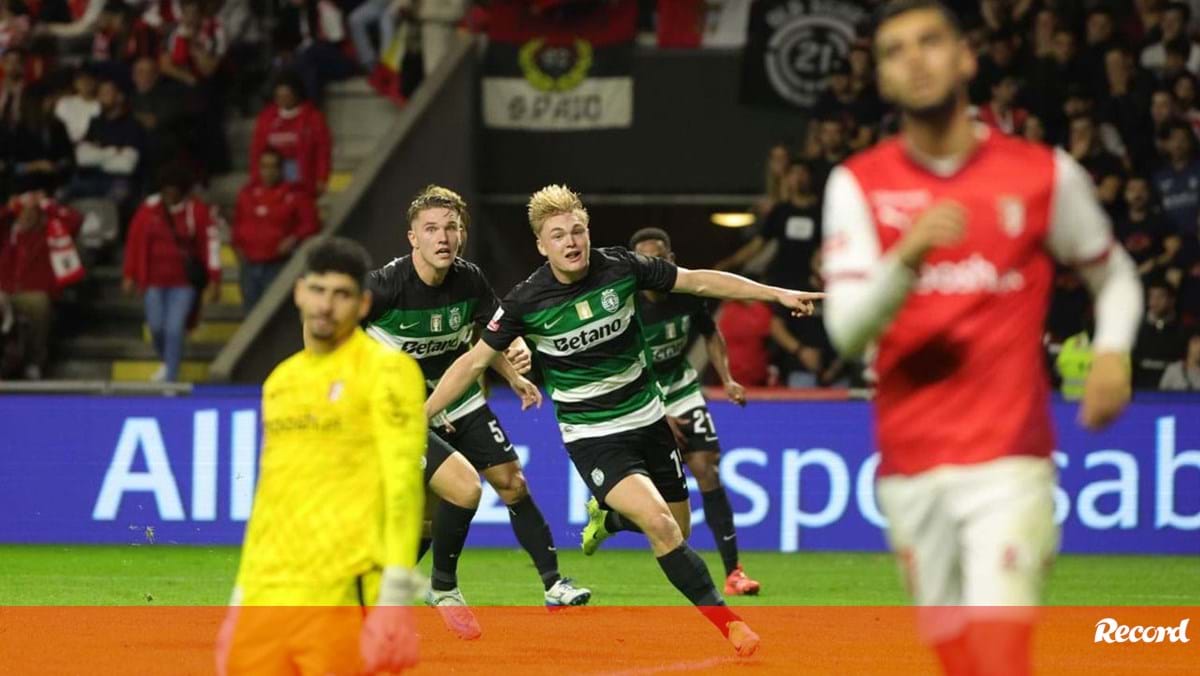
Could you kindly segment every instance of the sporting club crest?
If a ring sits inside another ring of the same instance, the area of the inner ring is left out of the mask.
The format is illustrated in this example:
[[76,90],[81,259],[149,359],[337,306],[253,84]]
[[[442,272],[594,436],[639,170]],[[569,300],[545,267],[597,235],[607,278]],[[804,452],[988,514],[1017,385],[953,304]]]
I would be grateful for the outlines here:
[[607,312],[612,313],[616,312],[620,305],[620,300],[614,289],[605,289],[601,295],[601,305]]

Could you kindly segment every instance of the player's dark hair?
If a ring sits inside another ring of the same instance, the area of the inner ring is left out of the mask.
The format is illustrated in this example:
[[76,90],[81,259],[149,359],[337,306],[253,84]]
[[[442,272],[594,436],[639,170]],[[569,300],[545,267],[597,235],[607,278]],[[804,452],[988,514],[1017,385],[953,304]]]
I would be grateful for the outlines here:
[[933,10],[939,13],[951,27],[954,32],[960,36],[963,32],[962,23],[958,16],[949,6],[938,0],[892,0],[882,5],[876,10],[872,22],[872,35],[876,36],[884,24],[902,15],[915,11]]
[[372,265],[368,252],[359,242],[343,237],[331,237],[314,246],[307,252],[305,274],[321,274],[333,272],[346,275],[355,280],[361,291],[366,285],[367,273]]
[[644,241],[659,240],[664,243],[669,252],[672,248],[670,236],[665,230],[655,227],[646,227],[635,232],[631,237],[628,245],[630,250],[635,249],[638,244]]

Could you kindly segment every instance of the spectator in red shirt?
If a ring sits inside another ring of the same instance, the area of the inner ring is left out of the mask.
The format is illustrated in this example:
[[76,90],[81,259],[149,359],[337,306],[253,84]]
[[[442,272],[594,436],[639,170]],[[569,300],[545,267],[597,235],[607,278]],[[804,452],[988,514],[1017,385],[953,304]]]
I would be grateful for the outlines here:
[[757,301],[726,301],[721,305],[717,324],[727,343],[731,375],[734,380],[751,387],[774,386],[779,385],[779,369],[771,363],[768,339],[776,343],[784,350],[800,359],[803,346],[797,338],[791,334],[783,320],[774,314],[770,305]]
[[189,86],[195,87],[209,80],[217,70],[225,49],[223,33],[214,21],[206,21],[202,13],[199,0],[181,0],[180,5],[182,14],[179,23],[169,36],[160,56],[160,66],[164,74],[180,81]]
[[[24,376],[31,380],[40,379],[45,368],[53,316],[52,302],[60,290],[59,277],[51,263],[51,246],[53,235],[72,237],[77,233],[83,218],[78,212],[45,198],[39,193],[28,193],[14,199],[0,211],[0,293],[6,295],[17,315],[25,317],[30,327],[28,359],[24,367]],[[75,280],[83,274],[76,259]]]
[[705,24],[706,4],[701,0],[659,0],[657,7],[657,39],[659,48],[673,48],[692,49],[700,47],[702,42],[702,30]]
[[191,194],[191,177],[179,169],[169,169],[164,172],[160,193],[149,196],[141,205],[134,216],[126,241],[123,278],[123,288],[127,294],[136,290],[144,294],[145,312],[155,348],[165,363],[152,378],[157,381],[174,381],[178,379],[189,317],[198,306],[197,289],[189,278],[187,257],[202,264],[208,273],[203,302],[213,303],[218,299],[220,278],[219,239],[210,207]]
[[248,312],[277,275],[299,243],[319,230],[315,204],[307,194],[282,181],[282,159],[278,152],[268,149],[260,155],[258,163],[260,180],[256,182],[252,180],[239,191],[233,225],[233,245],[241,258],[240,281],[244,309]]
[[324,115],[314,106],[302,98],[302,87],[294,77],[284,76],[275,84],[274,101],[258,115],[251,147],[250,167],[252,180],[261,181],[258,162],[263,151],[269,148],[278,152],[283,159],[282,170],[283,181],[296,184],[314,199],[324,193],[328,185],[331,166],[331,137]]

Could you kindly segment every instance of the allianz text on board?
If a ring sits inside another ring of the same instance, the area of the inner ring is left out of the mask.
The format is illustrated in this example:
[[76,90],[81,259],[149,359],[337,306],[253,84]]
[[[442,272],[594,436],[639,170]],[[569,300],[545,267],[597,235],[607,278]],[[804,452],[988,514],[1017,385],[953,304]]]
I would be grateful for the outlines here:
[[[248,396],[170,399],[14,398],[0,399],[0,417],[13,422],[0,451],[0,542],[130,542],[153,529],[159,542],[238,543],[251,508],[260,436],[257,399]],[[714,402],[713,413],[723,448],[722,475],[733,505],[742,548],[773,551],[883,549],[885,521],[875,502],[874,482],[879,456],[872,451],[869,404],[854,402],[832,403],[759,402],[742,409]],[[1064,530],[1063,551],[1098,552],[1200,553],[1200,423],[1193,414],[1195,400],[1134,403],[1128,415],[1112,429],[1098,436],[1080,431],[1073,422],[1074,407],[1056,404],[1060,450],[1053,455],[1062,483],[1056,494],[1056,516]],[[512,437],[557,538],[570,539],[585,521],[586,487],[566,459],[550,410],[522,414],[514,400],[499,398],[492,403]],[[472,545],[512,546],[505,507],[487,487],[472,533]],[[699,546],[710,546],[708,529],[696,528],[692,537]],[[613,545],[641,546],[636,537],[618,536]]]

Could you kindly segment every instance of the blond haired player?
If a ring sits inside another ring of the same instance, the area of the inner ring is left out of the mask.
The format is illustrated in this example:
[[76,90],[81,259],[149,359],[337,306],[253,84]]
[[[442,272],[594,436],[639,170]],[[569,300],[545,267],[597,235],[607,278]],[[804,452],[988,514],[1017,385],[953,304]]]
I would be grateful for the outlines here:
[[[422,551],[432,543],[433,565],[427,603],[438,608],[448,626],[463,639],[477,637],[481,631],[458,586],[457,569],[480,494],[479,474],[483,475],[505,503],[517,541],[529,555],[543,584],[546,606],[585,605],[592,593],[559,573],[557,553],[550,530],[531,493],[514,447],[486,400],[478,382],[448,408],[443,417],[451,430],[435,424],[431,431],[446,443],[431,443],[426,455],[425,478],[436,499],[430,539],[422,540]],[[470,215],[464,198],[448,188],[430,184],[414,197],[408,209],[408,238],[412,251],[369,273],[367,283],[374,299],[367,320],[366,334],[383,344],[410,354],[419,364],[431,390],[451,363],[469,347],[500,303],[480,268],[458,255],[466,238]],[[537,388],[520,375],[519,369],[506,358],[496,360],[493,365],[518,393]],[[523,340],[517,339],[507,355],[520,351],[526,372],[531,355]]]
[[[690,514],[681,458],[666,417],[664,404],[645,360],[646,346],[638,325],[636,295],[640,290],[671,291],[714,297],[778,302],[799,314],[812,314],[815,294],[765,286],[728,273],[684,270],[663,259],[648,258],[621,247],[591,248],[588,215],[579,197],[565,186],[551,185],[534,194],[529,201],[529,219],[539,252],[549,260],[508,294],[488,324],[480,341],[448,368],[426,404],[426,415],[435,416],[464,393],[478,377],[518,336],[533,342],[567,450],[578,472],[603,507],[615,511],[634,528],[644,533],[667,579],[715,625],[742,656],[754,653],[760,638],[724,604],[702,559],[686,544]],[[540,393],[535,389],[522,403],[540,403]]]
[[421,461],[425,451],[427,426],[422,409],[426,384],[413,358],[373,342],[358,326],[372,303],[364,282],[371,262],[361,244],[334,237],[308,251],[306,273],[295,283],[294,298],[303,320],[304,350],[282,362],[264,382],[262,411],[264,431],[260,476],[244,545],[233,606],[218,640],[218,672],[224,674],[353,674],[404,669],[416,663],[417,641],[408,607],[419,585],[414,569],[423,513],[424,488]]

